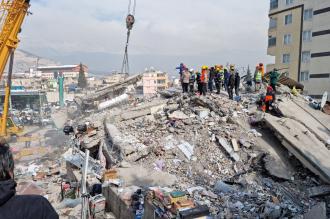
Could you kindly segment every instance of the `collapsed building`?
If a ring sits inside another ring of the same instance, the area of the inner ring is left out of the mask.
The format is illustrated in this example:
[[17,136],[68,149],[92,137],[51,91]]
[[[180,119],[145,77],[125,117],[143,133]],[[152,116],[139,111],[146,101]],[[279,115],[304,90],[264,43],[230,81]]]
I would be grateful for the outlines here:
[[[79,154],[68,151],[64,156],[69,166],[68,172],[81,167],[83,163],[84,150],[91,150],[91,162],[89,186],[102,183],[104,199],[106,203],[106,211],[111,212],[117,218],[132,218],[138,210],[133,204],[135,195],[139,193],[145,200],[143,207],[144,218],[172,218],[179,214],[183,218],[195,218],[188,215],[202,216],[209,215],[218,218],[261,218],[306,217],[315,210],[325,217],[330,189],[327,185],[330,179],[329,145],[330,135],[329,116],[308,106],[308,101],[302,96],[293,96],[287,87],[281,86],[277,102],[281,113],[280,117],[258,111],[255,102],[258,98],[258,94],[243,94],[241,102],[232,101],[224,94],[201,97],[190,95],[183,95],[174,90],[163,91],[158,97],[147,100],[123,97],[126,92],[117,93],[118,97],[107,101],[111,103],[100,109],[99,103],[93,106],[96,112],[76,118],[74,124],[79,127],[75,134],[76,140],[75,145],[79,150]],[[92,100],[103,99],[95,94]],[[103,97],[107,95],[108,90],[104,90]]]
[[[292,95],[289,88],[282,85],[278,92],[276,106],[280,112],[275,116],[258,110],[256,103],[260,94],[244,93],[240,102],[229,100],[225,93],[208,95],[204,97],[181,93],[175,89],[161,91],[158,96],[148,99],[135,98],[126,88],[128,84],[133,86],[140,77],[136,76],[128,79],[124,83],[109,87],[79,101],[82,114],[72,113],[75,117],[66,128],[72,139],[63,147],[67,151],[62,153],[61,198],[57,200],[56,208],[62,217],[79,217],[82,202],[79,194],[86,160],[86,153],[89,154],[86,180],[87,190],[92,205],[91,212],[94,218],[133,218],[137,216],[145,218],[196,218],[206,216],[213,218],[326,218],[329,212],[330,176],[329,168],[330,120],[328,115],[309,106],[309,102],[305,97]],[[37,171],[36,176],[44,175]],[[55,177],[54,182],[60,180]]]

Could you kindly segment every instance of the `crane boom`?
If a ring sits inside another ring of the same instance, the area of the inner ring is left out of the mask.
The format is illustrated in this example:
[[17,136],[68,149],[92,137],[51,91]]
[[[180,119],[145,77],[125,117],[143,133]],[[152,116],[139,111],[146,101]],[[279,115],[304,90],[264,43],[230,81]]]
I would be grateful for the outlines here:
[[27,13],[28,7],[29,9],[29,4],[30,0],[2,0],[0,4],[0,9],[2,13],[0,16],[1,31],[0,40],[0,79],[1,79],[12,49],[16,49],[19,43],[18,36],[18,32],[19,34],[24,19]]
[[[13,52],[17,47],[19,42],[18,35],[21,29],[22,24],[26,15],[27,15],[30,4],[30,0],[1,0],[0,7],[0,25],[1,29],[0,38],[0,80],[2,79],[5,68],[8,60],[11,55],[13,56]],[[8,112],[11,81],[10,80],[12,75],[8,75],[8,82],[5,88],[5,96],[3,113],[1,121],[1,125],[0,136],[4,138],[7,134],[7,122]],[[12,72],[12,62],[11,65],[9,74],[13,73]]]

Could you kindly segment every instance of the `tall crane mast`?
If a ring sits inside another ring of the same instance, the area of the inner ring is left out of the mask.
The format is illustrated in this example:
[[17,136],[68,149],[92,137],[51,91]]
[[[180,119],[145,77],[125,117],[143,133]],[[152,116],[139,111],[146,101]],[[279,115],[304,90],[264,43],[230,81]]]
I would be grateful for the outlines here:
[[13,55],[15,50],[18,46],[19,41],[18,36],[25,17],[27,15],[30,4],[30,0],[1,0],[0,7],[0,26],[1,30],[0,37],[0,80],[2,79],[5,68],[8,60],[11,55],[11,61],[8,74],[8,81],[5,88],[5,94],[4,107],[1,122],[0,136],[3,137],[7,135],[7,129],[6,131],[9,104],[9,100],[11,83],[11,79],[13,60]]

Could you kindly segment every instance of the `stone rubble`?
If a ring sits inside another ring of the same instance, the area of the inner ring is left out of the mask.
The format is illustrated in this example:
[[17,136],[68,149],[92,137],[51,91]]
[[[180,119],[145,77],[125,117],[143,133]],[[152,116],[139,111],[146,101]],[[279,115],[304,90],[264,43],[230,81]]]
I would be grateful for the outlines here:
[[[216,218],[302,218],[309,210],[329,208],[330,201],[324,200],[323,195],[328,194],[329,188],[322,185],[319,179],[299,164],[293,177],[288,180],[280,179],[268,173],[265,169],[266,156],[271,156],[263,151],[258,145],[257,140],[263,136],[258,126],[250,128],[250,124],[260,124],[261,119],[253,113],[251,106],[257,97],[245,95],[240,103],[230,100],[226,96],[211,94],[205,97],[185,95],[170,91],[163,93],[169,99],[156,98],[142,101],[134,100],[116,107],[76,118],[73,124],[77,125],[88,124],[86,133],[74,133],[74,140],[68,143],[62,161],[49,165],[60,171],[60,175],[51,175],[53,183],[47,184],[47,194],[51,195],[50,189],[61,184],[63,179],[74,178],[79,181],[83,152],[72,153],[72,144],[83,150],[90,149],[92,165],[88,181],[90,185],[100,183],[103,172],[107,169],[117,170],[123,175],[133,172],[144,179],[138,182],[147,186],[157,186],[152,183],[148,184],[150,176],[154,182],[162,181],[173,191],[185,191],[192,200],[199,206],[208,206],[211,213]],[[77,216],[81,207],[75,196],[71,201],[60,200],[57,190],[57,195],[49,197],[53,203],[57,203],[57,209],[63,217]],[[108,182],[119,186],[118,191],[126,191],[122,186],[128,181],[113,179]],[[35,176],[41,170],[47,169],[47,165],[43,165],[37,170],[31,170]],[[127,194],[125,199],[129,200],[131,192]],[[45,182],[42,176],[37,182]],[[155,178],[162,176],[164,180]],[[130,183],[134,183],[134,179],[130,179]],[[108,212],[107,218],[112,218]],[[326,206],[319,203],[326,202]],[[45,186],[41,183],[37,186]]]
[[[109,110],[104,117],[106,131],[109,142],[108,151],[120,151],[120,158],[113,152],[112,156],[119,167],[121,162],[131,163],[163,172],[168,172],[178,178],[173,188],[182,191],[189,191],[190,196],[199,205],[206,205],[210,207],[211,213],[219,218],[229,218],[233,217],[246,218],[275,218],[292,217],[304,214],[311,207],[318,202],[309,198],[307,194],[295,191],[298,185],[307,187],[314,184],[311,180],[304,183],[302,178],[282,183],[272,179],[271,175],[266,175],[262,163],[263,152],[256,144],[256,139],[263,136],[255,129],[245,129],[240,125],[240,121],[249,121],[251,113],[244,105],[251,100],[243,99],[242,104],[229,100],[225,97],[212,94],[206,97],[180,95],[176,94],[172,96],[167,93],[167,102],[153,112],[142,105],[151,103],[140,103],[140,107],[130,105],[121,107],[121,113],[113,113]],[[134,116],[122,116],[122,114],[129,115],[129,112],[134,112],[134,107],[143,111],[135,113]]]

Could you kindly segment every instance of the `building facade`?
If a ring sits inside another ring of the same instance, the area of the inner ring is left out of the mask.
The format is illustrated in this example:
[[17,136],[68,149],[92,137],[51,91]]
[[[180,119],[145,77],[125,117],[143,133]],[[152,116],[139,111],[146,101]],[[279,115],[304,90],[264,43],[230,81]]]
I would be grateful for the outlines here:
[[275,63],[267,66],[267,71],[271,71],[274,67],[283,72],[287,73],[289,77],[302,83],[305,87],[304,92],[308,95],[320,99],[325,91],[330,92],[330,0],[270,0],[269,24],[268,39],[268,55],[275,56]]
[[[64,77],[65,78],[78,79],[79,75],[80,67],[79,63],[78,65],[72,65],[52,66],[48,66],[38,67],[37,72],[39,72],[41,78],[49,80],[50,79],[55,79],[55,73],[63,73]],[[83,69],[85,73],[85,76],[88,77],[88,67],[85,65],[83,65]]]
[[150,70],[148,70],[144,73],[142,82],[143,86],[143,95],[146,96],[150,96],[156,94],[158,90],[159,91],[164,90],[168,88],[168,74],[160,71],[156,71],[152,69]]

